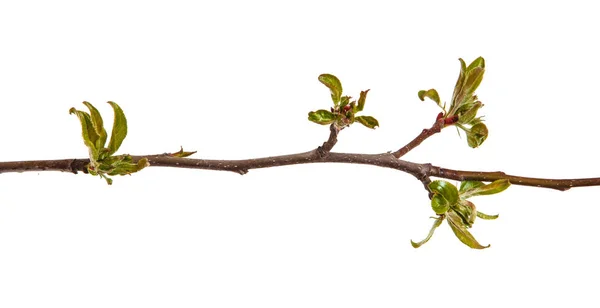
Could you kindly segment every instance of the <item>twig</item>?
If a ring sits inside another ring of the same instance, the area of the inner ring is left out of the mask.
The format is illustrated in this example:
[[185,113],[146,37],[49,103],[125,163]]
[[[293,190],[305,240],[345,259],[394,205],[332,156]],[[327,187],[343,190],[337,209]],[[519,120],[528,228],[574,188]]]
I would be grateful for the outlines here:
[[444,127],[444,119],[438,119],[432,126],[431,128],[427,129],[423,129],[421,133],[411,141],[407,144],[395,152],[391,153],[397,158],[400,158],[413,149],[419,145],[425,140],[431,136],[435,134],[440,132]]
[[328,140],[321,145],[317,150],[318,152],[321,157],[325,157],[330,152],[337,142],[337,137],[340,130],[338,128],[335,124],[331,124],[330,127],[330,134]]
[[430,175],[447,179],[451,179],[461,181],[467,180],[480,181],[494,181],[500,179],[508,179],[512,185],[518,185],[548,188],[565,191],[573,187],[600,186],[600,178],[557,179],[551,179],[524,177],[506,174],[503,172],[492,172],[470,171],[455,170],[432,166]]

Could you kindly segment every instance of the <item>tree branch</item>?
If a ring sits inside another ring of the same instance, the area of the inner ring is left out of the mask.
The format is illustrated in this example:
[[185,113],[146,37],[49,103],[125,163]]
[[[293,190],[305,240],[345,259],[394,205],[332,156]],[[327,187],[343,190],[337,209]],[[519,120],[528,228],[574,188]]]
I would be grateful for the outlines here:
[[[133,160],[137,161],[142,158],[147,158],[151,167],[164,167],[228,171],[244,174],[250,169],[254,169],[293,165],[315,163],[340,163],[369,165],[394,169],[411,174],[426,186],[430,181],[430,176],[461,181],[467,180],[490,181],[501,179],[507,179],[514,185],[518,185],[551,188],[563,191],[573,187],[592,186],[600,186],[600,178],[564,179],[550,179],[534,178],[511,175],[500,172],[467,171],[447,169],[429,164],[421,164],[398,159],[390,153],[374,154],[341,153],[329,152],[324,158],[321,153],[323,146],[311,151],[294,154],[250,159],[238,160],[211,160],[173,157],[168,154],[141,156],[132,156]],[[79,171],[87,173],[86,167],[90,159],[62,159],[57,160],[20,161],[14,162],[0,162],[0,173],[56,171],[75,173]]]

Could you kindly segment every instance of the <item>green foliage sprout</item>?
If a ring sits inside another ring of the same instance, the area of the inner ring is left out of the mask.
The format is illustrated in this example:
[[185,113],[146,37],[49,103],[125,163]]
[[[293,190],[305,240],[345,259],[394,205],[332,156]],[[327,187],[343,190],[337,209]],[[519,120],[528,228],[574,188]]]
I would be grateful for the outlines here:
[[330,89],[333,106],[328,110],[322,109],[309,112],[308,119],[313,122],[323,125],[328,125],[332,124],[336,127],[338,131],[349,126],[354,122],[358,122],[367,127],[373,129],[380,124],[373,116],[356,116],[356,113],[361,112],[364,108],[367,94],[370,90],[361,91],[358,101],[354,100],[349,96],[342,96],[342,87],[341,83],[337,77],[331,74],[323,74],[318,77],[320,82]]
[[141,170],[149,165],[148,159],[143,158],[134,163],[130,155],[124,155],[112,156],[119,149],[127,134],[127,121],[123,111],[116,103],[110,101],[108,102],[114,110],[114,121],[110,141],[106,147],[107,133],[103,125],[103,120],[98,110],[91,103],[83,101],[83,104],[87,106],[90,112],[89,113],[71,108],[68,113],[77,115],[80,121],[82,129],[82,135],[84,143],[88,149],[90,162],[87,166],[87,171],[94,176],[99,176],[106,180],[107,184],[111,185],[113,181],[109,176],[131,174]]
[[491,220],[498,218],[498,215],[487,215],[477,210],[475,205],[467,199],[475,196],[496,194],[506,190],[510,185],[509,180],[497,180],[489,184],[485,184],[480,181],[462,181],[459,189],[449,182],[441,180],[433,181],[427,186],[432,194],[431,203],[431,207],[438,216],[434,217],[435,221],[429,233],[425,239],[419,242],[410,241],[413,247],[418,248],[427,242],[433,235],[436,228],[440,226],[444,219],[447,221],[457,238],[464,244],[475,249],[482,249],[490,247],[490,245],[484,246],[480,244],[468,230],[474,223],[478,216],[480,219]]
[[488,130],[486,126],[482,121],[482,117],[477,117],[477,112],[483,105],[474,93],[479,86],[483,78],[485,71],[485,60],[480,56],[467,66],[463,59],[459,59],[461,65],[461,69],[457,80],[449,109],[446,108],[446,104],[441,104],[440,97],[436,89],[420,90],[417,95],[422,102],[426,97],[432,100],[443,110],[437,118],[443,119],[446,126],[453,125],[462,130],[466,133],[468,145],[473,148],[479,147],[487,138],[488,134]]
[[[507,179],[500,179],[488,184],[478,181],[462,181],[459,189],[449,182],[441,180],[430,181],[427,187],[430,193],[431,206],[436,215],[435,220],[426,238],[419,242],[410,241],[413,247],[418,248],[427,242],[433,235],[435,230],[446,219],[457,238],[464,244],[475,249],[482,249],[490,247],[481,245],[469,231],[477,218],[488,220],[496,219],[499,215],[488,215],[478,211],[473,203],[467,199],[473,196],[495,194],[503,191],[511,185]],[[437,130],[425,130],[423,139],[447,126],[454,126],[466,133],[468,145],[473,148],[481,146],[488,136],[488,130],[481,117],[476,115],[483,104],[478,99],[475,92],[481,83],[485,72],[485,61],[482,57],[478,57],[467,66],[463,59],[459,59],[461,67],[458,79],[455,86],[451,102],[449,107],[444,103],[442,104],[437,90],[433,89],[418,91],[418,98],[423,101],[427,98],[434,101],[442,110],[436,120]],[[332,125],[339,131],[357,121],[370,129],[380,125],[376,119],[370,116],[356,116],[355,114],[363,110],[368,90],[361,92],[358,101],[351,101],[351,97],[343,95],[343,90],[340,80],[332,74],[323,74],[319,76],[319,81],[329,88],[333,106],[328,110],[323,109],[309,112],[308,119],[313,122],[324,125]],[[417,145],[423,140],[417,138]]]

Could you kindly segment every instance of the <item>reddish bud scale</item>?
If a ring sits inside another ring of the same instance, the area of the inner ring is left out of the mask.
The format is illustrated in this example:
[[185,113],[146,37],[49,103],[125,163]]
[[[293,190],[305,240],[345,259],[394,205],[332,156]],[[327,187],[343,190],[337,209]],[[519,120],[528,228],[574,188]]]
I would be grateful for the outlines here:
[[347,106],[343,106],[345,107],[343,108],[345,112],[348,112],[351,108],[351,106],[349,105],[345,105]]
[[441,112],[437,115],[436,120],[436,121],[440,120],[443,116],[443,112]]
[[458,122],[458,117],[459,116],[455,115],[451,117],[449,117],[444,119],[444,124],[447,126],[451,125],[457,122]]

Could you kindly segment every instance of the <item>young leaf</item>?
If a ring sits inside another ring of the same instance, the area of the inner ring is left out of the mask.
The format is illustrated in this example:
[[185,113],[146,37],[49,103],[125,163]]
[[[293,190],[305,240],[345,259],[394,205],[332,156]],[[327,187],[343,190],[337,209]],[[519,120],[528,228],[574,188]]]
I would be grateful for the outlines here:
[[116,175],[128,175],[137,172],[150,165],[147,158],[142,158],[136,163],[131,162],[131,156],[123,156],[122,160],[114,162],[111,166],[112,170],[106,174],[113,176]]
[[458,105],[462,103],[463,97],[463,90],[466,77],[466,65],[463,59],[459,58],[460,63],[461,65],[461,69],[455,87],[453,94],[451,106],[450,110],[455,112],[455,108],[458,108]]
[[365,126],[372,129],[379,126],[379,124],[377,120],[373,117],[369,116],[358,116],[354,118],[354,120],[359,122]]
[[308,120],[319,124],[326,125],[333,123],[336,119],[336,116],[331,112],[330,111],[321,109],[322,110],[312,111],[308,113]]
[[113,128],[111,134],[111,136],[108,147],[110,155],[114,154],[118,150],[121,145],[127,134],[127,121],[125,117],[124,113],[120,107],[115,103],[111,101],[108,102],[114,110],[114,119]]
[[487,139],[488,135],[488,130],[485,124],[481,123],[476,123],[478,124],[473,125],[469,131],[467,131],[467,137],[468,145],[473,148],[477,148],[478,147]]
[[484,246],[478,243],[476,239],[473,236],[462,223],[462,219],[457,214],[452,211],[449,211],[446,216],[448,222],[452,230],[458,239],[463,243],[471,248],[478,249],[482,249],[490,247],[490,245]]
[[462,198],[462,193],[463,193],[469,190],[485,185],[483,182],[479,181],[462,181],[460,187],[460,193]]
[[507,179],[500,179],[477,189],[478,190],[476,194],[473,195],[489,195],[499,193],[507,189],[511,184],[509,180]]
[[411,240],[411,244],[414,248],[418,248],[427,242],[431,238],[434,233],[435,229],[440,226],[443,220],[443,217],[441,216],[437,218],[436,218],[426,238],[421,241],[417,243]]
[[480,84],[482,80],[484,75],[485,69],[481,67],[476,67],[471,71],[467,73],[467,78],[464,85],[464,94],[466,97],[470,97],[476,90]]
[[336,76],[329,74],[321,74],[318,78],[321,83],[322,83],[329,88],[331,93],[331,97],[336,107],[339,104],[342,92],[342,86],[340,81]]
[[483,105],[481,102],[478,101],[474,103],[470,109],[459,115],[459,120],[457,121],[461,124],[467,124],[471,122],[476,116],[478,111]]
[[111,155],[108,148],[100,148],[98,151],[97,160],[100,161],[105,161],[105,160],[109,159],[110,155]]
[[89,114],[85,112],[74,109],[76,108],[71,108],[69,111],[70,114],[76,114],[80,121],[82,129],[82,136],[84,140],[84,144],[88,147],[91,159],[93,160],[97,159],[97,154],[96,143],[99,137],[93,127]]
[[476,216],[482,219],[489,220],[494,220],[498,218],[500,216],[498,215],[488,215],[478,211]]
[[349,104],[351,97],[349,96],[342,96],[340,100],[340,107],[343,107]]
[[431,182],[428,186],[431,192],[435,194],[439,194],[443,196],[451,205],[456,203],[459,197],[457,188],[452,184],[446,181],[442,180],[436,180]]
[[361,91],[360,95],[356,109],[354,112],[358,112],[363,111],[366,100],[367,95],[370,90],[371,89],[369,89],[365,91]]
[[170,156],[182,158],[190,156],[196,153],[197,151],[188,152],[184,152],[182,146],[178,152],[171,153],[167,154]]
[[461,198],[465,199],[469,198],[473,196],[497,194],[507,189],[510,185],[509,180],[505,179],[500,179],[486,185],[476,187],[468,190],[461,194]]
[[483,57],[478,57],[470,63],[466,70],[466,71],[470,73],[472,71],[476,68],[486,69],[485,68],[485,61]]
[[426,97],[432,100],[437,103],[437,105],[441,107],[440,98],[438,92],[434,89],[431,89],[427,90],[422,90],[418,92],[418,96],[421,101],[424,101]]
[[440,194],[434,194],[432,198],[431,199],[431,206],[433,210],[436,214],[445,214],[449,209],[451,204]]
[[454,212],[460,216],[462,220],[464,227],[471,228],[474,223],[477,216],[477,211],[475,206],[472,202],[465,200],[461,200],[457,203],[453,207]]
[[103,120],[99,112],[91,103],[85,101],[82,103],[87,106],[90,111],[90,117],[92,125],[96,133],[99,137],[96,143],[96,149],[100,150],[105,146],[107,138],[107,133],[103,126]]

